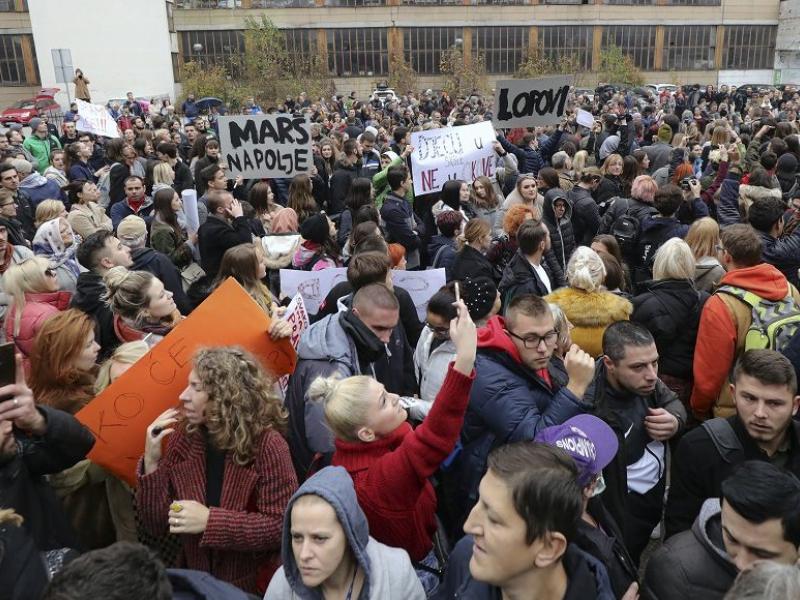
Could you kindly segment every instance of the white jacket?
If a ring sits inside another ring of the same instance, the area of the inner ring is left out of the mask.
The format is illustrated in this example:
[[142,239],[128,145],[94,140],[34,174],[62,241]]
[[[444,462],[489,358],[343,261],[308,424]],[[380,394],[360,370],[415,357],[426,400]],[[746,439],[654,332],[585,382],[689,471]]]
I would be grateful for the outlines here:
[[417,379],[420,383],[420,399],[424,414],[428,413],[445,379],[449,364],[455,359],[456,349],[452,341],[448,340],[438,346],[431,353],[431,346],[434,338],[432,330],[426,326],[422,331],[414,355],[414,362]]

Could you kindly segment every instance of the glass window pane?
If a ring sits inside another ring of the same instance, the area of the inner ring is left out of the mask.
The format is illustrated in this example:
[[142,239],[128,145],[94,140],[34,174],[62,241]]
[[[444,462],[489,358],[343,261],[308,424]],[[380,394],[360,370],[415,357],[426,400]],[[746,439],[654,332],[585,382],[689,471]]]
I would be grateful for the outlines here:
[[579,66],[583,69],[591,69],[593,27],[589,26],[552,26],[538,28],[538,48],[541,55],[554,62],[565,56],[574,56]]
[[614,45],[618,46],[623,52],[631,57],[638,68],[645,70],[652,70],[654,66],[654,54],[656,26],[607,26],[603,28],[602,43],[603,47]]
[[385,57],[388,55],[387,30],[379,28],[364,28],[360,29],[327,29],[328,60],[329,70],[332,75],[339,76],[365,76],[384,75],[388,73],[388,61]]
[[665,26],[663,61],[663,69],[701,70],[713,69],[716,40],[716,26]]
[[777,26],[758,26],[737,25],[733,26],[726,26],[725,30],[722,62],[721,69],[769,69],[773,67]]

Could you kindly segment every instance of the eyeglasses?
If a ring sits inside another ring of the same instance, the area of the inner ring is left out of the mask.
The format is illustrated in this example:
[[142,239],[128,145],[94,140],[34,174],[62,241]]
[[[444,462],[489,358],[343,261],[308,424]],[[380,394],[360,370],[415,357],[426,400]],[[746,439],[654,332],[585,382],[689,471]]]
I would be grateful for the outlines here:
[[535,334],[531,334],[525,337],[520,336],[511,331],[506,329],[507,333],[512,337],[522,341],[525,348],[530,349],[537,349],[543,341],[547,347],[554,345],[558,336],[558,332],[554,330],[551,331],[542,336]]
[[449,327],[437,327],[430,324],[426,322],[425,326],[430,330],[431,330],[434,335],[442,337],[446,337],[449,336]]

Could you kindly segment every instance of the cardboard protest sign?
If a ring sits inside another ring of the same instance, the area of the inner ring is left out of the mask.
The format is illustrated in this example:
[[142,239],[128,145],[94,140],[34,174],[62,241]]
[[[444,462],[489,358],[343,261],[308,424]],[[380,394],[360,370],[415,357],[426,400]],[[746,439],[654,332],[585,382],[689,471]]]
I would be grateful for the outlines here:
[[414,149],[411,155],[414,192],[417,196],[439,192],[446,181],[459,179],[471,183],[479,176],[493,177],[496,154],[493,149],[493,143],[497,139],[492,124],[487,121],[465,126],[441,128],[412,133],[410,142]]
[[445,269],[442,268],[419,271],[392,270],[392,277],[393,285],[405,289],[411,297],[417,310],[420,320],[424,322],[426,318],[426,314],[427,304],[430,299],[446,282]]
[[267,333],[271,322],[264,312],[233,278],[229,278],[188,317],[179,323],[167,336],[117,380],[76,414],[76,418],[93,432],[96,442],[88,458],[134,486],[136,482],[135,467],[144,450],[146,429],[165,409],[178,406],[178,397],[186,387],[193,354],[202,347],[233,345],[240,346],[257,356],[267,370],[277,377],[293,372],[296,362],[296,355],[288,339],[273,341]]
[[313,164],[310,124],[305,118],[284,114],[250,115],[219,117],[219,137],[221,153],[226,161],[232,177],[241,176],[252,179],[263,178],[288,178],[300,173],[307,172]]
[[[346,268],[329,268],[311,272],[281,269],[280,273],[281,287],[281,295],[292,296],[298,294],[302,297],[305,307],[310,314],[314,314],[319,311],[319,305],[335,285],[342,281],[346,281]],[[426,318],[426,307],[429,300],[446,282],[445,269],[431,269],[422,271],[391,270],[392,280],[395,286],[404,288],[411,296],[421,320]]]
[[526,80],[506,80],[498,81],[495,88],[494,113],[493,122],[497,128],[540,126],[558,124],[565,113],[567,97],[574,76],[569,75]]
[[76,123],[76,127],[77,131],[90,133],[96,135],[113,138],[119,137],[120,134],[116,123],[104,106],[88,103],[80,99],[76,99],[79,117]]
[[281,296],[293,297],[299,293],[303,298],[306,308],[310,314],[316,314],[319,310],[319,306],[329,292],[337,283],[347,280],[346,268],[328,268],[315,271],[303,271],[288,269],[280,269],[280,286]]
[[[283,318],[287,322],[291,324],[292,328],[292,332],[289,339],[293,348],[296,349],[302,334],[310,325],[310,320],[301,294],[296,294],[288,306]],[[282,376],[279,380],[279,387],[284,398],[288,387],[289,374]]]
[[592,113],[579,108],[576,115],[576,122],[580,125],[591,129],[594,125],[594,117]]

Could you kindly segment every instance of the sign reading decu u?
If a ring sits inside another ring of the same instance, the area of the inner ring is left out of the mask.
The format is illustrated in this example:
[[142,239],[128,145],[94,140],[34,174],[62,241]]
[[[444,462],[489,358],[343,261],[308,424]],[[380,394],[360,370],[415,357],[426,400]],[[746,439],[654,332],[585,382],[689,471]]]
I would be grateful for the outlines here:
[[559,123],[565,113],[569,91],[573,79],[572,75],[525,80],[498,80],[495,91],[493,124],[498,128],[545,126]]

